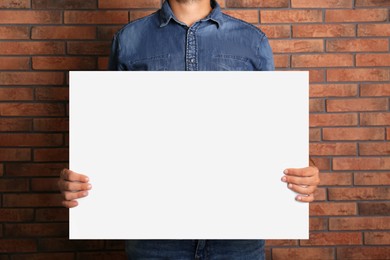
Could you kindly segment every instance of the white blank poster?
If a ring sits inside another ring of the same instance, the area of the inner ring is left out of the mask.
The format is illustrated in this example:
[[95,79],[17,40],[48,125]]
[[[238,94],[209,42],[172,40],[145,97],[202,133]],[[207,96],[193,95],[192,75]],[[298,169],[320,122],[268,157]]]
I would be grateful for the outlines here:
[[308,204],[295,201],[295,195],[281,180],[285,168],[302,168],[308,166],[308,100],[308,72],[70,72],[70,169],[88,176],[93,187],[88,197],[79,200],[79,206],[70,210],[70,239],[308,239]]

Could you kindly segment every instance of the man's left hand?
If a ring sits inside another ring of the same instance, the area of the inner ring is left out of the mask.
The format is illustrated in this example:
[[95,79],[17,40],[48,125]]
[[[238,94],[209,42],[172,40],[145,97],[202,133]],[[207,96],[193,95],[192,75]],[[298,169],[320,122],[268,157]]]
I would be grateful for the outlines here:
[[319,172],[318,168],[314,166],[310,166],[305,168],[289,168],[284,170],[285,176],[282,177],[282,181],[287,183],[288,188],[292,190],[298,194],[295,199],[302,202],[313,202],[314,198],[313,192],[317,189],[317,185],[320,183]]

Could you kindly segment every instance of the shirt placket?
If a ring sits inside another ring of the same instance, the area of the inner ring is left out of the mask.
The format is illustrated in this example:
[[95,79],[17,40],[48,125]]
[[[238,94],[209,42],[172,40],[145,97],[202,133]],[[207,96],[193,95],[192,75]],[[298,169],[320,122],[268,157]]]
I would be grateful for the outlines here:
[[196,36],[196,32],[200,24],[199,22],[195,23],[195,24],[188,28],[187,32],[186,49],[186,70],[189,71],[198,71],[198,54]]

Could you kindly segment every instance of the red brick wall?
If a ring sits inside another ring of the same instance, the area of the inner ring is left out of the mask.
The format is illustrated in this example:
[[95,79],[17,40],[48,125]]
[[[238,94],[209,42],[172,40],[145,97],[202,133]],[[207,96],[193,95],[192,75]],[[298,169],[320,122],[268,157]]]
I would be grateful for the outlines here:
[[[259,26],[267,33],[274,51],[277,70],[310,70],[310,111],[310,154],[321,171],[321,186],[316,195],[316,201],[310,205],[310,240],[267,241],[267,259],[390,259],[390,118],[389,103],[390,89],[389,18],[390,0],[219,0],[227,13]],[[0,259],[123,259],[123,241],[68,241],[68,211],[60,207],[56,183],[59,171],[68,164],[68,99],[67,76],[69,70],[94,70],[106,68],[110,42],[113,33],[130,20],[136,19],[156,10],[161,5],[161,0],[0,0],[0,227]]]

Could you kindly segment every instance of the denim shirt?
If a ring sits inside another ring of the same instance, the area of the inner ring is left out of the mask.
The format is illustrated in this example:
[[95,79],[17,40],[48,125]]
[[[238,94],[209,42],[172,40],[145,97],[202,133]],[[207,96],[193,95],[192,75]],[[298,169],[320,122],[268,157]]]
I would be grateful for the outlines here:
[[160,10],[148,16],[129,23],[116,33],[113,39],[109,64],[109,70],[137,70],[160,71],[251,71],[255,70],[266,71],[274,70],[274,64],[272,51],[266,36],[261,30],[250,24],[222,13],[219,4],[213,0],[211,2],[212,11],[207,17],[196,22],[190,27],[178,20],[174,15],[167,0]]

